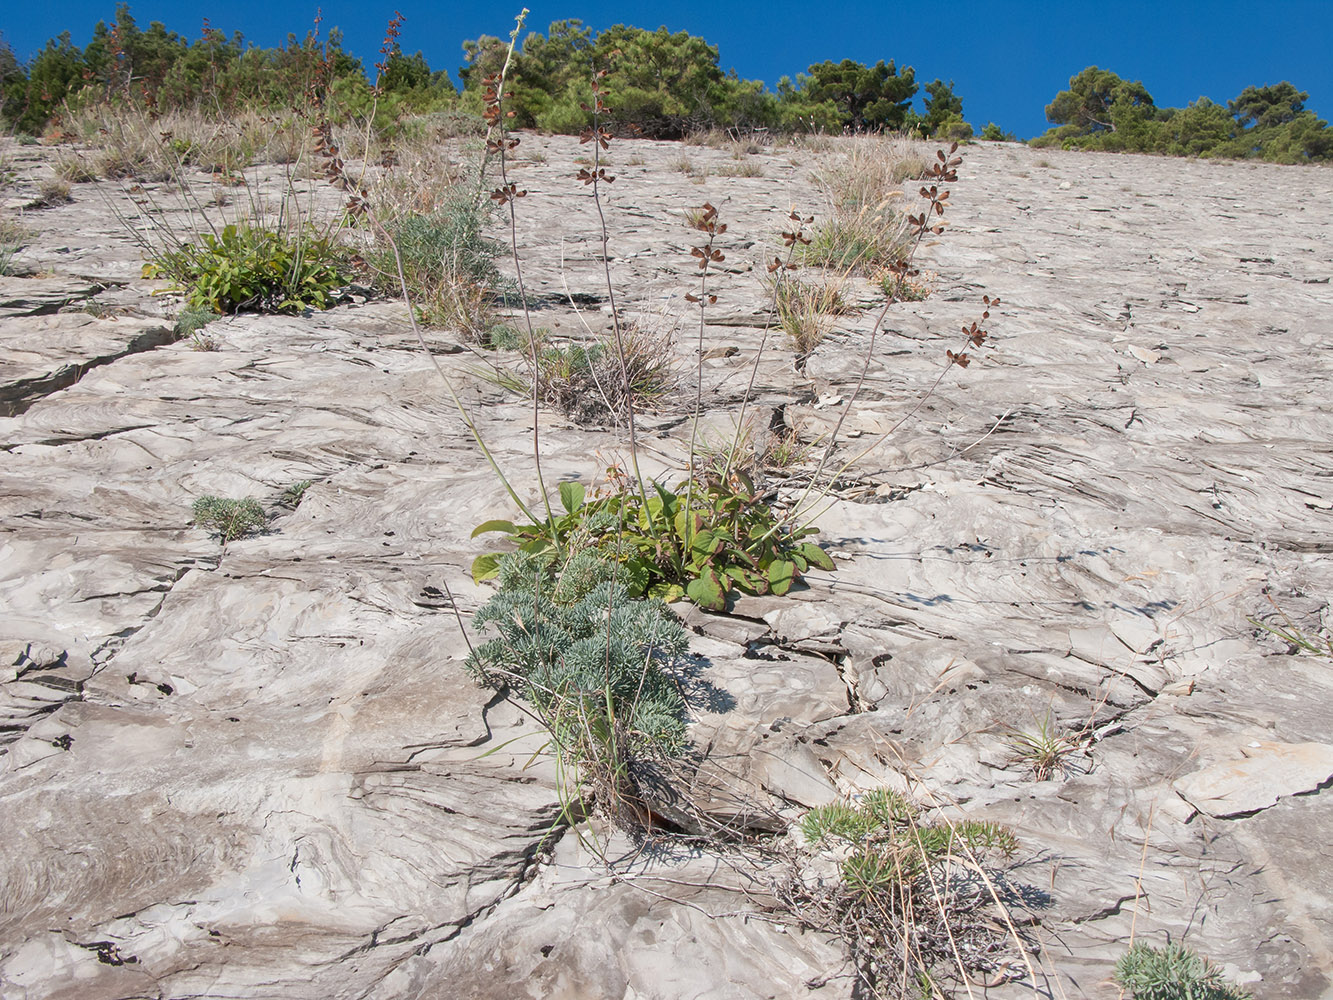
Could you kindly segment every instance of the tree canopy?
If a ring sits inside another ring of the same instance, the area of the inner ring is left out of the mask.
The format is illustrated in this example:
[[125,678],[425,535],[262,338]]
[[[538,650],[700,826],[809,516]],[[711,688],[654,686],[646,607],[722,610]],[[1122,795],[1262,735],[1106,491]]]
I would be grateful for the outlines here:
[[1031,145],[1211,157],[1256,158],[1288,164],[1330,159],[1333,155],[1333,129],[1304,106],[1309,95],[1288,82],[1258,87],[1250,86],[1224,107],[1203,96],[1184,108],[1158,107],[1142,83],[1123,80],[1113,72],[1092,65],[1069,80],[1069,89],[1060,92],[1046,108],[1046,117],[1055,127],[1032,141]]

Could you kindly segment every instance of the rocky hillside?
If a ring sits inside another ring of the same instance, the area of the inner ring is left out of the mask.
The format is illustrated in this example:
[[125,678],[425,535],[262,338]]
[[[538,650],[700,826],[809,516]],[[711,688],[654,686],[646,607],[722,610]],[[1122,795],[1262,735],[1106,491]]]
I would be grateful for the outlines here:
[[[985,918],[1002,931],[988,996],[1117,997],[1110,970],[1130,941],[1184,941],[1262,999],[1333,996],[1333,657],[1304,650],[1250,619],[1319,645],[1333,623],[1333,220],[1330,170],[1046,151],[983,143],[965,149],[944,233],[921,251],[933,294],[890,308],[839,439],[848,458],[917,406],[989,294],[991,339],[898,430],[844,473],[816,523],[837,571],[812,571],[788,597],[743,597],[727,615],[686,608],[691,751],[673,775],[670,794],[717,826],[643,838],[579,816],[544,734],[518,705],[473,682],[459,628],[491,593],[470,581],[476,524],[515,513],[395,302],[363,297],[315,315],[229,317],[206,328],[212,351],[172,337],[173,301],[140,277],[140,252],[123,221],[148,196],[171,225],[186,225],[166,185],[75,184],[72,203],[23,212],[32,235],[0,287],[0,998],[733,998],[866,996],[843,937],[790,904],[792,830],[807,809],[883,787],[903,792],[927,815],[999,821],[1019,839]],[[739,409],[765,322],[764,270],[790,211],[825,212],[810,175],[840,148],[763,148],[744,177],[723,149],[619,140],[607,207],[612,276],[624,307],[675,344],[682,388],[639,422],[648,472],[684,467],[698,347],[688,209],[710,200],[728,226],[703,338],[702,387],[708,425],[723,434]],[[517,237],[539,324],[568,337],[609,324],[594,204],[573,177],[577,140],[525,136]],[[849,284],[850,312],[799,368],[788,343],[770,338],[755,380],[759,424],[823,442],[857,387],[876,314],[866,287]],[[531,405],[476,375],[495,355],[434,329],[427,340],[526,501],[535,501]],[[545,478],[594,483],[625,451],[624,433],[541,413]],[[268,528],[225,544],[192,521],[191,503],[202,495],[259,500]],[[9,144],[8,210],[28,204],[52,169],[52,150]],[[1034,743],[1050,750],[1048,774],[1034,775]]]

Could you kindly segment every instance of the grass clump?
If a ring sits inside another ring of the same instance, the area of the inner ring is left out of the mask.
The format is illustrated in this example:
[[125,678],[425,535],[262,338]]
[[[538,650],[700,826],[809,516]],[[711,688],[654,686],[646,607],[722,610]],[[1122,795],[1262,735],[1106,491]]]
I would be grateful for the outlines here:
[[1248,992],[1226,981],[1216,967],[1192,950],[1176,943],[1157,948],[1137,942],[1115,963],[1114,980],[1136,1000],[1250,1000]]
[[[889,790],[875,790],[854,803],[836,802],[807,811],[800,824],[808,852],[801,869],[778,891],[788,905],[810,925],[840,934],[847,943],[868,995],[918,997],[923,983],[925,996],[943,995],[942,985],[993,972],[1004,962],[1008,936],[997,927],[989,912],[995,897],[976,873],[999,858],[1011,857],[1019,845],[1011,832],[999,824],[976,820],[924,823],[918,808],[904,796]],[[835,877],[824,875],[832,863]]]
[[326,309],[335,303],[335,291],[350,280],[341,250],[328,236],[317,236],[303,230],[290,233],[256,224],[230,224],[217,233],[205,233],[198,242],[160,248],[143,270],[144,278],[166,278],[177,291],[183,292],[188,306],[221,314],[241,312],[299,312],[310,307]]
[[192,507],[195,523],[217,534],[225,544],[238,539],[252,532],[261,531],[267,523],[267,518],[260,504],[252,498],[239,499],[221,498],[210,494],[196,498]]
[[850,273],[867,275],[908,257],[915,236],[905,214],[895,209],[894,203],[904,182],[922,176],[927,170],[927,159],[918,144],[898,137],[868,137],[852,139],[841,156],[812,177],[829,199],[830,211],[812,231],[810,244],[801,247],[796,257],[800,262]]
[[811,353],[826,337],[836,316],[848,314],[853,311],[842,298],[842,283],[838,281],[809,282],[798,279],[789,271],[779,272],[774,290],[777,324],[787,335],[798,354],[803,357]]
[[[386,230],[393,243],[382,238],[368,258],[380,289],[390,294],[401,293],[398,266],[401,261],[403,280],[423,322],[430,325],[455,329],[469,339],[481,341],[495,324],[494,305],[496,293],[504,285],[494,261],[506,248],[485,236],[487,210],[455,196],[428,214],[409,213],[390,222]],[[397,259],[392,250],[397,245]]]
[[70,183],[65,179],[58,177],[44,179],[40,184],[37,198],[30,204],[30,208],[48,208],[66,204],[72,201]]
[[1014,730],[1006,738],[1011,763],[1023,766],[1030,770],[1034,779],[1038,781],[1045,781],[1068,772],[1074,755],[1086,747],[1087,739],[1084,733],[1062,731],[1048,715],[1029,731]]
[[869,274],[906,258],[914,240],[913,232],[904,215],[894,210],[889,200],[873,206],[864,206],[853,211],[836,210],[812,229],[810,243],[799,248],[795,258],[803,264],[828,268],[842,273]]
[[28,230],[19,222],[7,217],[0,216],[0,276],[7,276],[13,274],[13,258],[23,246],[30,237]]
[[[632,325],[622,330],[620,355],[613,340],[605,337],[589,345],[544,346],[538,349],[535,394],[542,404],[586,426],[623,419],[631,408],[644,408],[662,399],[678,384],[678,374],[669,339],[649,334]],[[504,368],[487,377],[514,393],[531,399],[534,394],[533,372]],[[512,333],[491,340],[495,347],[513,344]],[[530,349],[524,344],[514,344],[521,349]]]

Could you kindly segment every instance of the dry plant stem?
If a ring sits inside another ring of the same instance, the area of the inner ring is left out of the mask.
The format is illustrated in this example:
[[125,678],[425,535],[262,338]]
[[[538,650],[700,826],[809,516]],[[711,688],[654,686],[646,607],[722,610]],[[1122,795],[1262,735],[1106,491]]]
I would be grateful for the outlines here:
[[[953,838],[962,848],[972,869],[985,884],[992,900],[1002,916],[1008,932],[1024,962],[1034,996],[1040,996],[1037,974],[1013,922],[1008,907],[1002,901],[998,889],[971,847],[957,834],[956,826],[947,815],[942,815],[943,821],[949,825]],[[928,799],[938,805],[934,795],[927,791]],[[913,779],[925,787],[916,776],[912,775]]]
[[[817,468],[805,490],[793,508],[792,520],[807,515],[814,505],[804,506],[834,451],[838,434],[863,388],[879,331],[890,306],[902,300],[898,293],[888,297],[876,318],[855,388],[839,416]],[[930,225],[932,215],[943,216],[950,193],[948,189],[941,191],[935,186],[923,187],[920,194],[930,202],[919,217],[908,217],[916,229],[915,238],[901,265],[905,269],[915,257],[927,233],[941,234],[943,227]],[[831,478],[827,489],[822,492],[820,499],[824,499],[842,473],[851,465],[877,447],[920,410],[941,384],[945,375],[954,364],[966,365],[966,356],[948,351],[946,364],[932,384],[909,412],[860,454],[842,465]],[[955,166],[961,159],[949,160],[941,150],[938,155],[943,166],[936,164],[934,174],[940,181],[956,180]],[[958,147],[955,142],[950,153]]]
[[699,296],[686,293],[686,301],[697,302],[699,310],[695,400],[688,455],[688,476],[686,485],[685,530],[683,540],[682,560],[688,557],[693,527],[692,503],[695,480],[696,449],[702,402],[702,377],[704,354],[705,312],[707,305],[717,302],[717,296],[707,292],[709,264],[723,261],[726,257],[714,247],[716,236],[725,233],[727,226],[717,222],[718,212],[710,203],[705,203],[698,227],[708,234],[706,246],[692,248],[691,253],[698,261],[700,288]]
[[[649,507],[646,487],[640,470],[634,402],[628,371],[622,326],[609,266],[609,235],[600,192],[600,183],[604,176],[609,182],[614,179],[606,176],[601,165],[600,154],[607,139],[600,126],[601,115],[606,110],[601,98],[599,81],[606,71],[601,71],[593,78],[593,123],[591,139],[593,152],[593,161],[590,180],[594,203],[599,219],[601,258],[611,314],[614,341],[621,373],[623,397],[626,401],[626,414],[630,451],[630,460],[636,485],[645,510]],[[651,536],[657,539],[657,527],[653,518],[648,518],[648,525]]]
[[[508,209],[510,225],[510,245],[516,273],[516,282],[527,335],[530,362],[533,375],[532,400],[532,440],[534,469],[538,487],[546,513],[546,523],[554,525],[554,514],[545,485],[541,460],[540,423],[540,358],[527,297],[518,245],[515,202],[528,192],[518,190],[516,184],[510,182],[507,172],[507,151],[519,141],[507,139],[504,126],[505,116],[503,101],[507,95],[504,89],[518,36],[529,11],[525,6],[517,17],[510,39],[505,61],[497,78],[492,83],[493,91],[489,92],[486,116],[488,123],[487,152],[498,152],[502,186],[489,196]],[[559,542],[552,533],[553,542],[559,549]],[[491,139],[492,133],[498,133],[498,141]]]
[[402,297],[407,306],[411,327],[421,350],[428,357],[444,384],[464,423],[505,490],[521,512],[533,523],[537,523],[537,517],[519,497],[486,444],[475,422],[468,412],[456,390],[434,354],[429,350],[416,318],[415,309],[407,283],[398,246],[374,214],[369,214],[372,224],[392,249]]
[[765,323],[744,394],[736,425],[736,429],[723,472],[723,480],[728,477],[737,454],[747,409],[750,402],[762,357],[777,313],[780,275],[784,272],[792,269],[796,246],[810,241],[803,235],[803,227],[814,220],[812,215],[803,219],[793,208],[789,218],[797,224],[790,233],[784,232],[783,237],[787,247],[786,259],[775,258],[770,270],[779,273],[779,279],[775,282]]

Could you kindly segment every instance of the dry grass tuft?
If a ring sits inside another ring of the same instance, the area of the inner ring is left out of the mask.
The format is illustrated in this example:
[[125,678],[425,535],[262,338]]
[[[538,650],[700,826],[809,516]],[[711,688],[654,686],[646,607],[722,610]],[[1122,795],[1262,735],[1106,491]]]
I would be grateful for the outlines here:
[[855,311],[844,300],[842,294],[844,282],[841,278],[828,277],[818,281],[805,281],[789,272],[783,273],[776,279],[775,295],[777,324],[788,336],[799,356],[806,356],[820,344],[831,329],[835,317]]

